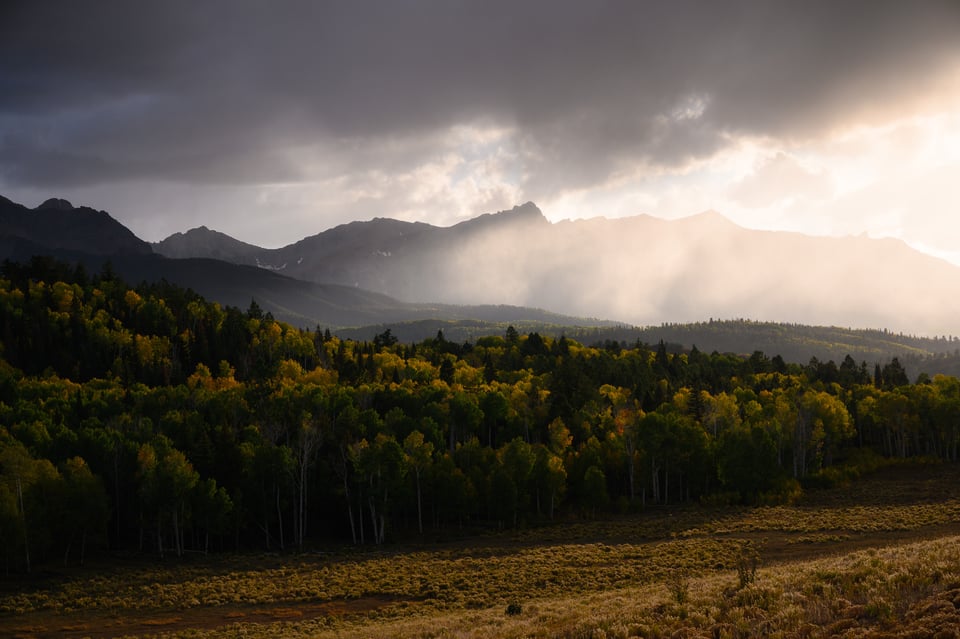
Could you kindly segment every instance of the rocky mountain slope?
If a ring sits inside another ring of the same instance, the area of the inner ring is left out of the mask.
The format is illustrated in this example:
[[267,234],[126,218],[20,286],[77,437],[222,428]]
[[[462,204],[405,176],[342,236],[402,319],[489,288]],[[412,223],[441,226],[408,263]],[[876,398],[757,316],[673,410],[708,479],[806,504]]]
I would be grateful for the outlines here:
[[[795,323],[880,328],[932,335],[958,333],[960,310],[960,268],[889,239],[811,237],[795,233],[742,229],[714,211],[673,221],[644,216],[615,219],[598,218],[550,223],[531,202],[508,211],[487,215],[447,228],[383,219],[342,225],[279,249],[244,250],[234,261],[255,264],[304,280],[355,286],[410,301],[458,304],[506,304],[544,308],[568,315],[611,318],[638,325],[738,317]],[[169,238],[155,248],[170,255],[184,255],[186,242]],[[226,256],[230,242],[221,238],[214,250]],[[214,256],[197,248],[205,244],[197,242],[191,255]]]
[[[577,326],[596,326],[604,323],[515,305],[459,305],[428,302],[412,303],[356,286],[327,281],[302,281],[271,269],[255,267],[260,249],[206,229],[176,235],[165,244],[170,257],[154,253],[153,249],[107,213],[83,207],[76,208],[64,200],[50,200],[33,210],[0,197],[0,260],[26,261],[40,255],[83,264],[89,272],[98,273],[108,261],[115,273],[132,284],[163,280],[194,290],[210,300],[246,309],[254,299],[266,311],[297,326],[332,328],[425,320],[453,321],[478,320],[494,322],[543,323]],[[331,249],[335,254],[350,253],[350,246]]]

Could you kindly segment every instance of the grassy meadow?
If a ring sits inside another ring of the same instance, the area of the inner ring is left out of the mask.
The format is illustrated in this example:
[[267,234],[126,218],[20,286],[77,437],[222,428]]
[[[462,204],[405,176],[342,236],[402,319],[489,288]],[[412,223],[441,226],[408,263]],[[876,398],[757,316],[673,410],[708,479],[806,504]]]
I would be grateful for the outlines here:
[[37,575],[4,578],[0,592],[0,636],[25,637],[404,637],[408,638],[781,637],[951,637],[960,635],[960,469],[946,464],[889,468],[839,488],[811,493],[794,505],[752,508],[668,507],[610,519],[566,522],[552,526],[471,536],[443,542],[397,544],[372,550],[344,548],[280,555],[191,556],[181,560],[120,559]]

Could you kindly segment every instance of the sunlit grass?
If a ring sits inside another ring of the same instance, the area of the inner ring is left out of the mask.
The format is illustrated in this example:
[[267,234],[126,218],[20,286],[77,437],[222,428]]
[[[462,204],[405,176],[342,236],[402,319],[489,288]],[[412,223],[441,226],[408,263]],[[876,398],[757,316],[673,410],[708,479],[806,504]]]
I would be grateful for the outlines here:
[[[798,506],[725,509],[693,507],[662,509],[604,521],[584,521],[494,534],[441,544],[339,552],[197,558],[187,562],[74,572],[72,576],[0,596],[0,633],[91,629],[91,636],[112,636],[103,627],[117,620],[140,624],[121,628],[116,634],[203,638],[250,637],[551,638],[598,637],[881,637],[913,632],[915,636],[953,636],[960,631],[960,538],[954,536],[960,516],[960,502],[952,496],[917,494],[911,504],[901,483],[874,482],[871,500],[848,499],[856,490],[825,493]],[[917,535],[943,538],[902,543]],[[883,506],[885,489],[893,503]]]
[[407,615],[375,614],[350,618],[324,617],[302,621],[284,620],[269,624],[240,623],[205,632],[183,631],[164,636],[224,638],[229,637],[305,637],[350,639],[375,636],[405,639],[448,638],[469,639],[674,637],[826,637],[955,636],[960,629],[960,538],[951,538],[852,553],[842,556],[760,569],[751,583],[740,586],[735,572],[727,571],[689,578],[683,602],[664,582],[594,592],[537,597],[524,600],[520,615],[507,615],[503,607],[491,606],[475,610],[423,611]]

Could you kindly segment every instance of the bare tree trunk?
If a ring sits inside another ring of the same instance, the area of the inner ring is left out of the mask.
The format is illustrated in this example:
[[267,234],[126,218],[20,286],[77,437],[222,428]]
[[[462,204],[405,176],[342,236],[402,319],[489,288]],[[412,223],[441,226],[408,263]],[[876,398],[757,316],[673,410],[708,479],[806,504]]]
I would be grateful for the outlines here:
[[652,483],[652,498],[655,503],[660,503],[660,493],[659,468],[653,459],[651,459]]
[[159,512],[157,522],[157,534],[158,548],[161,559],[165,558],[164,557],[164,551],[162,539],[162,512]]
[[[358,541],[355,521],[353,516],[352,501],[348,478],[348,464],[345,450],[342,444],[340,450],[341,466],[334,465],[335,470],[342,476],[344,488],[344,494],[347,505],[348,517],[350,525],[352,541],[355,546]],[[342,468],[342,474],[340,471]]]
[[669,504],[669,467],[668,463],[664,463],[664,504]]
[[264,519],[264,523],[263,528],[265,535],[265,540],[266,550],[270,551],[269,515],[268,504],[266,500],[266,495],[264,495],[263,503],[264,513],[263,511]]
[[385,514],[386,506],[388,499],[388,490],[384,489],[383,507],[380,511],[379,517],[380,521],[380,531],[379,544],[383,544],[385,540]]
[[[116,523],[115,542],[119,547],[121,533],[120,516],[120,498],[118,461],[119,455],[118,446],[115,444],[114,451],[114,456],[113,460],[114,464],[114,486],[115,508],[113,515]],[[142,527],[141,529],[141,536],[142,534]]]
[[68,564],[68,560],[73,541],[74,537],[75,537],[75,533],[71,533],[68,541],[66,545],[66,549],[64,555],[63,564],[65,568]]
[[378,529],[378,523],[374,498],[372,495],[368,497],[368,504],[372,526],[373,527],[374,543],[379,544],[380,535]]
[[298,545],[302,548],[304,543],[306,532],[307,506],[307,495],[308,491],[307,480],[307,474],[305,470],[302,474],[302,481],[300,495],[300,522]]
[[802,413],[802,409],[798,408],[798,416],[795,424],[793,457],[794,459],[794,478],[796,479],[806,475],[806,421],[803,417]]
[[280,503],[280,487],[278,482],[276,489],[276,508],[278,517],[279,539],[279,544],[281,551],[284,550],[284,536],[282,518],[282,513]]
[[360,541],[361,545],[365,544],[365,534],[363,508],[362,492],[358,492],[358,517],[360,528]]
[[23,526],[24,536],[24,542],[25,560],[27,573],[31,573],[31,562],[30,558],[27,519],[25,513],[21,479],[19,475],[16,478],[16,485],[20,508],[20,512]]
[[174,508],[172,515],[172,520],[174,536],[174,550],[178,557],[182,556],[181,547],[179,526],[178,523],[178,509]]
[[353,544],[357,545],[357,534],[356,527],[353,515],[352,500],[349,488],[349,483],[347,480],[346,474],[344,474],[344,482],[345,498],[347,503],[348,517],[349,520]]
[[419,468],[415,466],[415,472],[417,495],[418,517],[418,526],[419,534],[423,535],[422,513],[421,490],[420,477]]
[[306,531],[308,484],[308,475],[313,455],[319,440],[319,433],[317,429],[307,426],[300,431],[299,450],[299,486],[298,515],[296,541],[298,547],[303,548]]

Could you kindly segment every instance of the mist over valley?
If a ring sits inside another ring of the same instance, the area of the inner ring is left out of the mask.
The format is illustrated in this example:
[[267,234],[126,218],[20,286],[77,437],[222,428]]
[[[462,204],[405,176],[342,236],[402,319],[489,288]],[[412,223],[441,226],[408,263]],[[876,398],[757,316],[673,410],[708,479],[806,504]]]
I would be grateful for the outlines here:
[[860,328],[882,328],[930,336],[953,335],[960,306],[960,268],[914,250],[901,241],[860,237],[830,238],[741,228],[714,211],[672,221],[645,216],[612,219],[598,218],[550,223],[532,202],[508,210],[485,215],[447,228],[381,218],[342,225],[279,249],[260,249],[201,227],[154,244],[154,250],[169,257],[217,257],[239,264],[252,264],[305,281],[358,287],[411,302],[469,305],[502,304],[540,308],[571,316],[600,318],[639,326],[734,318]]

